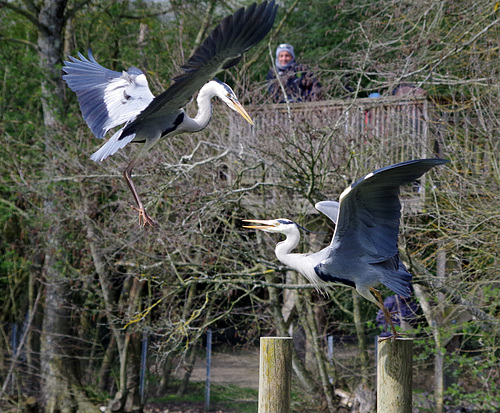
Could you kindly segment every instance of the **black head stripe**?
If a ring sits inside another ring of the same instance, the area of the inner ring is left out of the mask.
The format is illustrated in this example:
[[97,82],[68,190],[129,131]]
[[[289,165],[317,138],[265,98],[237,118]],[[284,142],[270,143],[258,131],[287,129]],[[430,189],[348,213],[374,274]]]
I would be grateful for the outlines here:
[[297,227],[308,233],[315,234],[326,234],[329,232],[319,231],[312,231],[307,229],[303,227],[298,224],[295,223],[296,226],[297,224]]
[[229,95],[233,95],[233,92],[229,86],[223,82],[218,79],[214,77],[212,80],[218,83],[222,86],[223,86],[225,90]]
[[281,223],[279,224],[288,225],[293,224],[297,226],[299,228],[308,233],[319,234],[324,234],[329,232],[321,232],[313,231],[309,230],[294,222],[294,221],[282,219],[278,219],[277,222]]

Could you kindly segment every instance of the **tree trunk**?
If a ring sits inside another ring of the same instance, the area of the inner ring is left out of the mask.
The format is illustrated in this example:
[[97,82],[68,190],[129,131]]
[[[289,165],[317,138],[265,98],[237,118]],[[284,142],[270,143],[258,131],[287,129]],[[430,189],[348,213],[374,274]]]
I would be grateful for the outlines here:
[[117,352],[116,345],[116,338],[112,334],[108,345],[106,351],[104,358],[102,361],[97,380],[99,384],[99,388],[104,391],[110,387],[108,383],[113,364],[115,360]]
[[352,289],[353,307],[354,320],[358,342],[359,359],[361,368],[362,382],[366,384],[368,381],[368,364],[369,360],[367,351],[367,347],[365,330],[361,315],[361,298],[356,290]]
[[[89,403],[84,394],[79,390],[78,381],[75,376],[74,357],[68,349],[68,339],[70,331],[67,297],[68,293],[64,272],[63,241],[64,237],[60,213],[58,209],[57,193],[50,184],[45,190],[44,217],[49,229],[46,233],[45,257],[43,273],[45,284],[45,307],[41,343],[42,388],[45,412],[71,412],[76,411],[99,412],[98,408]],[[42,84],[42,105],[45,130],[45,146],[46,160],[45,176],[50,177],[53,172],[53,162],[58,156],[55,141],[59,128],[58,115],[63,99],[63,85],[58,67],[61,62],[62,46],[62,33],[67,0],[47,0],[41,4],[38,16],[38,33],[39,65],[44,77]]]
[[142,334],[138,332],[134,332],[127,335],[127,360],[125,361],[126,365],[126,377],[122,379],[126,384],[124,391],[126,396],[125,398],[124,407],[121,411],[128,412],[143,412],[143,406],[141,402],[140,391],[140,367],[142,338]]
[[[444,406],[444,372],[445,368],[444,364],[446,351],[439,329],[442,325],[443,320],[445,296],[440,291],[437,295],[438,299],[438,304],[435,310],[436,314],[436,327],[434,332],[436,349],[435,362],[435,379],[435,392],[436,404],[435,413],[442,413]],[[443,285],[446,274],[446,252],[443,244],[440,240],[438,249],[436,253],[436,274],[438,278],[438,285]]]
[[[194,368],[194,364],[196,359],[196,353],[197,343],[198,342],[194,341],[187,351],[185,367],[185,373],[182,381],[177,391],[177,395],[182,395],[186,392],[192,372]],[[189,288],[187,300],[184,303],[182,315],[182,319],[185,320],[189,318],[189,314],[192,310],[193,303],[196,293],[196,288],[193,284]],[[208,314],[206,318],[209,318]]]
[[162,364],[160,368],[160,373],[161,377],[160,379],[160,383],[156,392],[156,396],[162,396],[166,394],[169,386],[173,368],[172,356],[168,355],[165,360]]
[[[28,374],[33,378],[40,370],[40,331],[42,331],[43,315],[43,310],[40,305],[35,305],[35,289],[38,295],[43,288],[39,283],[40,277],[40,270],[43,266],[43,257],[38,253],[36,259],[38,265],[32,265],[32,271],[30,271],[28,291],[29,299],[29,313],[34,315],[33,321],[27,333],[26,348],[26,363],[28,367]],[[39,390],[39,383],[37,380],[36,383],[32,383],[32,390]],[[36,282],[38,285],[36,289],[35,286]]]
[[333,387],[330,382],[327,370],[327,361],[323,349],[321,348],[320,341],[316,319],[313,307],[311,303],[311,294],[309,290],[298,293],[296,301],[298,312],[301,317],[302,322],[301,323],[304,327],[307,338],[312,347],[315,361],[320,377],[323,393],[327,403],[329,411],[332,412],[336,411],[335,402],[334,403],[335,397]]
[[444,380],[444,358],[446,351],[442,343],[442,337],[439,329],[441,324],[441,318],[439,313],[435,312],[430,303],[430,295],[419,285],[415,283],[414,288],[415,293],[418,298],[426,320],[432,331],[435,343],[435,348],[434,379],[435,409],[435,413],[441,413],[443,410],[444,400],[443,402]]
[[[115,412],[142,412],[143,408],[141,401],[139,389],[140,383],[141,334],[137,332],[131,331],[133,327],[128,327],[126,331],[115,326],[113,329],[117,343],[120,342],[119,348],[120,364],[119,387],[114,399],[110,403],[111,410]],[[132,277],[124,283],[123,289],[130,292],[121,296],[128,296],[128,305],[127,314],[134,314],[137,310],[142,288],[146,283]],[[125,304],[120,306],[125,309]]]
[[[305,391],[311,394],[314,394],[318,392],[318,387],[317,385],[305,367],[303,362],[293,345],[292,352],[292,367],[300,382]],[[277,289],[273,287],[268,287],[269,297],[269,301],[271,313],[276,324],[276,328],[279,335],[283,337],[288,335],[288,330],[283,318],[278,298]],[[266,281],[271,282],[275,281],[271,275],[266,275]]]
[[41,358],[44,412],[49,413],[59,412],[66,413],[81,411],[92,413],[100,410],[87,400],[86,396],[81,392],[80,387],[74,373],[74,355],[68,351],[68,337],[70,332],[69,323],[70,318],[64,298],[67,293],[65,280],[60,278],[57,266],[48,257],[47,260],[51,265],[46,267],[45,278],[47,282],[45,297],[46,298],[41,345]]
[[179,387],[177,391],[177,395],[180,396],[184,395],[186,393],[190,378],[193,371],[196,359],[196,352],[197,346],[195,342],[189,348],[184,367],[185,371],[183,378]]
[[[111,411],[134,412],[140,412],[143,408],[139,394],[140,374],[141,334],[131,331],[132,327],[125,330],[115,323],[109,323],[113,334],[114,342],[118,350],[120,365],[118,388],[114,398],[110,403]],[[127,309],[126,313],[132,315],[139,309],[141,293],[145,283],[133,277],[129,277],[123,284],[121,298],[127,302],[116,303],[111,294],[113,287],[109,281],[111,277],[108,271],[104,257],[99,246],[99,238],[94,228],[94,224],[90,218],[91,212],[87,191],[80,185],[80,193],[83,204],[87,237],[95,269],[99,279],[106,315],[110,321],[114,316],[115,306]],[[113,348],[110,348],[106,355],[111,357]]]

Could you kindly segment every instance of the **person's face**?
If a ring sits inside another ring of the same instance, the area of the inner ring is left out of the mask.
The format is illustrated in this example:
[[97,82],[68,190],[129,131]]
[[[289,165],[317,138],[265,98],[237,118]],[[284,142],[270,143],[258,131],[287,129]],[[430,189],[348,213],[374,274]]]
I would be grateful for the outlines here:
[[285,51],[281,51],[278,56],[278,58],[279,64],[284,66],[285,65],[292,61],[293,59],[292,55],[289,52]]

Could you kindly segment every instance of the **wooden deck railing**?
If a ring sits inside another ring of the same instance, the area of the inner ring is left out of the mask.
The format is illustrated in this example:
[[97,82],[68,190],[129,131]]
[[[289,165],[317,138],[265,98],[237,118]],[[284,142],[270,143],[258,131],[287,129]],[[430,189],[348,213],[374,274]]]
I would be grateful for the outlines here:
[[[368,98],[353,100],[334,100],[315,102],[287,104],[266,104],[247,108],[255,123],[253,127],[248,124],[238,114],[230,114],[230,140],[233,145],[250,150],[254,148],[264,154],[262,158],[265,163],[267,154],[293,147],[299,150],[306,144],[322,146],[328,139],[330,145],[324,156],[323,162],[327,163],[330,169],[342,170],[345,175],[354,179],[365,173],[383,166],[407,160],[432,156],[432,148],[429,135],[429,105],[425,97],[400,98],[390,97],[388,98]],[[425,178],[421,181],[418,196],[414,197],[420,205],[425,196]],[[278,168],[271,168],[265,179],[272,183],[275,176],[282,172]],[[247,179],[259,179],[261,171],[256,169],[255,176],[248,174]]]
[[395,163],[407,159],[429,156],[428,100],[422,97],[407,99],[391,97],[386,98],[347,100],[334,100],[315,102],[294,103],[289,106],[285,104],[271,104],[248,107],[255,124],[252,128],[237,115],[231,116],[231,135],[235,138],[241,138],[247,142],[254,142],[283,134],[291,135],[300,131],[331,131],[336,138],[343,137],[354,141],[354,145],[370,145],[370,140],[374,140],[381,150],[385,148],[394,151],[391,155]]

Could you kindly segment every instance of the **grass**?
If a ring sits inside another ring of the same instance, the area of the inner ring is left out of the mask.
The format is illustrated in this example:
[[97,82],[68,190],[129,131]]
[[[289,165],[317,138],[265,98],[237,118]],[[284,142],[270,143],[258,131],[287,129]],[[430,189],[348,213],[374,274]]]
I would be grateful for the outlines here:
[[[210,409],[213,410],[217,408],[239,413],[253,413],[257,412],[258,406],[258,391],[254,389],[242,388],[231,385],[221,385],[212,383],[210,389]],[[177,403],[181,402],[190,403],[205,403],[205,383],[199,382],[189,383],[187,391],[184,395],[179,396],[175,394],[166,395],[166,396],[149,399],[148,402],[155,403]],[[173,388],[176,388],[175,382]]]

